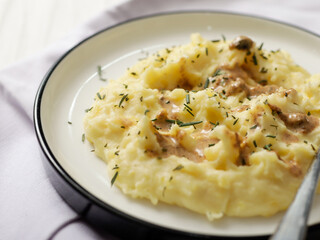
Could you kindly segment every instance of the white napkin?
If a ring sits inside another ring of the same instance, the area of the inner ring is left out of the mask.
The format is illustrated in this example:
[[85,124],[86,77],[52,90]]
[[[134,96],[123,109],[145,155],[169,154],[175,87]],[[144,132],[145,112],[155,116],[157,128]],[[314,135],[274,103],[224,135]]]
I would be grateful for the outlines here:
[[[316,0],[271,0],[267,1],[232,0],[132,0],[104,11],[100,14],[72,32],[62,40],[53,45],[38,55],[34,56],[0,71],[0,198],[0,239],[46,239],[62,224],[78,215],[60,198],[51,185],[44,171],[40,157],[38,144],[33,130],[32,113],[33,103],[36,91],[44,75],[51,65],[67,50],[86,37],[104,28],[134,17],[167,11],[190,10],[206,10],[227,11],[255,15],[270,18],[299,26],[316,33],[320,35],[320,1]],[[119,239],[111,233],[98,233],[82,221],[78,221],[61,230],[54,239]]]

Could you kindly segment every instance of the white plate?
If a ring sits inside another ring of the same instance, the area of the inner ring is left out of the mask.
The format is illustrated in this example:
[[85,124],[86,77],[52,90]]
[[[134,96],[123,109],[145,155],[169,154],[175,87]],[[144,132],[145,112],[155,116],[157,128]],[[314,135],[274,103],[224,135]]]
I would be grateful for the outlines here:
[[[271,50],[284,49],[291,53],[294,60],[312,73],[319,71],[320,55],[320,40],[318,36],[295,27],[276,22],[254,17],[223,13],[201,12],[189,12],[165,14],[136,19],[110,28],[87,39],[67,53],[52,69],[44,80],[36,100],[40,102],[40,108],[35,110],[36,125],[42,126],[44,135],[38,137],[47,142],[53,158],[68,174],[74,182],[89,193],[113,208],[131,217],[162,227],[196,234],[222,236],[254,236],[272,233],[281,218],[281,214],[268,218],[257,217],[253,218],[233,218],[227,217],[210,223],[205,216],[199,215],[178,207],[161,204],[154,206],[148,201],[131,199],[123,194],[115,187],[110,187],[110,179],[107,174],[105,163],[95,156],[88,141],[82,142],[83,126],[83,118],[85,114],[85,109],[89,108],[93,102],[93,98],[98,89],[108,83],[99,80],[97,73],[97,66],[102,65],[105,78],[117,78],[125,72],[126,68],[134,64],[138,59],[146,56],[146,52],[152,53],[161,48],[188,43],[190,33],[199,32],[207,39],[221,39],[222,34],[230,39],[240,35],[247,35],[259,44],[264,41],[264,48]],[[310,224],[320,223],[320,199],[317,195],[310,219]]]

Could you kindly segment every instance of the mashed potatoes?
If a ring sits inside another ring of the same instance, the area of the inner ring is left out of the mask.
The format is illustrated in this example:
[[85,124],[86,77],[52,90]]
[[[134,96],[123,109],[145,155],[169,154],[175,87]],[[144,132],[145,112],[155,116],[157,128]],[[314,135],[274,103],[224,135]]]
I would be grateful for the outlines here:
[[163,50],[139,62],[128,70],[119,80],[111,81],[97,93],[93,106],[87,113],[84,120],[85,135],[94,146],[96,154],[107,163],[111,183],[133,198],[148,198],[154,205],[160,201],[180,206],[205,215],[211,220],[225,215],[242,217],[259,216],[269,216],[287,208],[294,196],[320,144],[319,112],[320,108],[320,97],[318,89],[320,85],[320,75],[311,76],[302,68],[293,62],[288,53],[279,50],[270,52],[255,44],[251,39],[241,36],[231,41],[211,41],[203,39],[199,34],[192,34],[190,44]]

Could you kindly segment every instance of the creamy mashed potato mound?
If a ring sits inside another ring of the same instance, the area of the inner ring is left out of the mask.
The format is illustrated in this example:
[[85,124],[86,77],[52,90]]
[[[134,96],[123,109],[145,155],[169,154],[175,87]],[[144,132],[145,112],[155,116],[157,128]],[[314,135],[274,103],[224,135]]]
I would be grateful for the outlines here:
[[138,62],[117,80],[110,80],[97,94],[93,105],[84,118],[85,137],[93,144],[96,154],[106,162],[111,183],[120,188],[122,192],[134,198],[146,198],[156,205],[159,201],[180,206],[205,215],[211,220],[227,215],[240,217],[269,216],[287,208],[293,199],[299,186],[311,163],[320,144],[319,112],[320,108],[320,75],[311,75],[292,60],[289,54],[281,50],[268,51],[247,37],[241,36],[231,41],[224,40],[216,41],[207,40],[198,34],[191,34],[191,43],[162,50]]

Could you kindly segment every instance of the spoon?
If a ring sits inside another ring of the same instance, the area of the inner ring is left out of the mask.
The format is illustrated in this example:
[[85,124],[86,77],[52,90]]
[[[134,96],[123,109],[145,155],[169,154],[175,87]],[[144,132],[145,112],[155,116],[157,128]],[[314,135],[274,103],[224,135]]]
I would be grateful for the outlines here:
[[320,170],[320,151],[318,151],[317,155],[310,168],[299,189],[294,200],[287,211],[280,223],[276,231],[270,239],[273,240],[298,240],[305,239],[306,236],[307,222],[313,198],[314,193],[317,186]]

